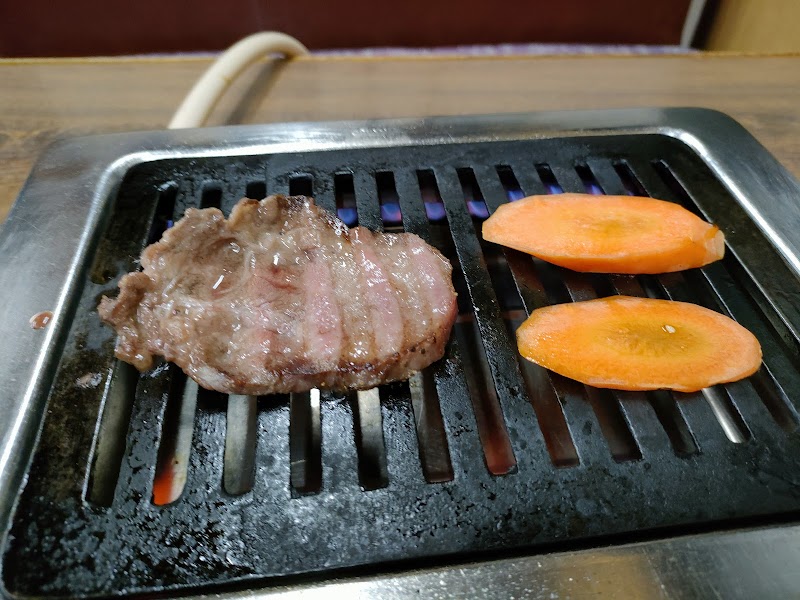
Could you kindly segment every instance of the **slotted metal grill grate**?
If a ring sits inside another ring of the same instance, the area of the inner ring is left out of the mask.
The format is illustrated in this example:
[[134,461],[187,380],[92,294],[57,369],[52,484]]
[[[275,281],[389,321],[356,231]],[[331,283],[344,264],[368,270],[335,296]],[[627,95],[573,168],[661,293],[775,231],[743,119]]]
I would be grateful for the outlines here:
[[[141,164],[128,171],[88,274],[51,393],[47,417],[16,514],[2,568],[5,588],[17,595],[83,595],[162,591],[500,549],[529,549],[554,542],[766,516],[785,518],[800,509],[797,396],[799,392],[797,279],[704,163],[686,145],[662,135],[632,135],[156,161]],[[242,195],[262,196],[267,193],[306,193],[353,224],[418,233],[453,261],[460,315],[444,359],[412,380],[357,394],[312,393],[255,400],[200,391],[176,369],[165,365],[141,375],[113,360],[113,333],[97,323],[96,303],[134,263],[141,249],[190,206],[220,206],[226,213]],[[730,314],[757,335],[764,349],[764,368],[753,378],[692,394],[614,392],[585,387],[518,358],[512,331],[535,307],[616,293],[688,300]],[[643,278],[574,273],[481,241],[480,220],[511,198],[560,191],[644,193],[681,203],[721,226],[730,242],[726,260],[696,271]],[[162,507],[153,503],[154,481],[171,470],[187,479],[181,498]]]

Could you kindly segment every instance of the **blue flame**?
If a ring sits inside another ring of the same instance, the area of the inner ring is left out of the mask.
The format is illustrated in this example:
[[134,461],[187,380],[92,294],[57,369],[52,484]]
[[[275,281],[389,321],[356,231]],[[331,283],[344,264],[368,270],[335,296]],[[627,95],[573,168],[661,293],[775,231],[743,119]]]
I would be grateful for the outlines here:
[[399,203],[391,202],[390,203],[382,204],[380,208],[381,212],[381,217],[384,223],[392,225],[402,224],[402,214]]
[[468,200],[467,205],[469,213],[474,217],[482,219],[488,218],[489,214],[488,208],[483,200]]
[[356,208],[343,207],[337,209],[337,215],[348,227],[352,227],[356,224],[358,219],[357,212]]
[[431,202],[425,201],[425,207],[426,213],[430,221],[437,222],[445,219],[446,213],[444,206],[442,202]]
[[584,186],[587,193],[595,195],[603,195],[604,193],[602,189],[601,189],[599,185],[593,182],[585,182]]

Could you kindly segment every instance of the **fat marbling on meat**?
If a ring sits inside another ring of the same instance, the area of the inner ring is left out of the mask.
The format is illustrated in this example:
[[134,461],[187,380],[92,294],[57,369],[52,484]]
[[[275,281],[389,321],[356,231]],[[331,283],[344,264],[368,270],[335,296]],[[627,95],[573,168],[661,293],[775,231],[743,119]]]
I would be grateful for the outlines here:
[[375,233],[363,227],[350,228],[303,196],[271,196],[259,201],[244,198],[236,205],[227,221],[219,209],[192,209],[141,255],[142,270],[122,276],[117,298],[104,297],[98,307],[101,318],[117,330],[116,356],[144,371],[152,366],[155,354],[173,362],[204,387],[226,393],[263,394],[303,391],[316,387],[331,389],[366,389],[382,383],[404,379],[442,357],[457,312],[456,295],[452,285],[450,262],[414,234]]

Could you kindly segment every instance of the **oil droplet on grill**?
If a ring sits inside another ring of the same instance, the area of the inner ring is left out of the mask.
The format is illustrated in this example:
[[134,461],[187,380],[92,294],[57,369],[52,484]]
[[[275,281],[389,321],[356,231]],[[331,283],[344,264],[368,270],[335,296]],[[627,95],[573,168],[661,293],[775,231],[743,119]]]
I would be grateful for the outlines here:
[[32,316],[29,321],[30,327],[36,330],[45,328],[49,324],[54,314],[50,311],[42,311]]

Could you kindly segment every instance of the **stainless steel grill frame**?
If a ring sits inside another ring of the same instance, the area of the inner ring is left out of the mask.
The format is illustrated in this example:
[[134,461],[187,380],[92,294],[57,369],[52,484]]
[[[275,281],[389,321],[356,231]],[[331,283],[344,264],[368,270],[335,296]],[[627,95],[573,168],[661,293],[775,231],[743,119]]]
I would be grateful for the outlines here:
[[[796,205],[800,192],[797,183],[763,148],[732,120],[716,112],[694,109],[673,109],[590,113],[497,116],[347,124],[306,124],[117,135],[76,140],[55,146],[39,162],[3,230],[0,245],[10,259],[0,267],[0,281],[9,298],[0,314],[0,331],[9,342],[0,347],[0,374],[8,392],[0,407],[0,489],[13,491],[0,496],[0,515],[7,524],[11,506],[23,478],[41,421],[49,388],[77,301],[77,293],[111,209],[110,202],[126,173],[137,164],[163,159],[280,154],[329,150],[398,147],[589,136],[658,134],[678,139],[696,152],[777,249],[796,276],[800,272],[797,235],[800,213]],[[771,303],[783,327],[794,333],[793,298],[772,295],[767,274],[752,273],[754,283]],[[52,309],[56,316],[47,331],[30,331],[27,322],[34,311]],[[729,533],[756,545],[795,528],[764,529],[762,536]],[[579,286],[566,286],[572,299],[581,296]],[[719,541],[730,538],[717,533]],[[397,580],[410,581],[405,574]]]

